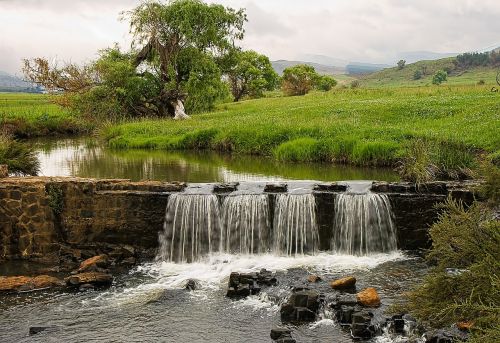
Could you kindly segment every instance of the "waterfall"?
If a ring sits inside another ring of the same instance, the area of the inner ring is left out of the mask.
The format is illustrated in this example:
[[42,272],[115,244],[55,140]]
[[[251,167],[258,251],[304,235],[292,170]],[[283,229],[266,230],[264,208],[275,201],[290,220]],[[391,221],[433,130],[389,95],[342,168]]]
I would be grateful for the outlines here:
[[237,195],[225,197],[222,208],[223,220],[220,251],[231,253],[256,254],[267,253],[269,250],[269,232],[270,228],[269,217],[269,203],[267,195]]
[[216,195],[210,194],[173,194],[169,197],[167,207],[163,233],[160,234],[160,250],[158,255],[158,259],[167,261],[184,262],[190,262],[194,261],[199,257],[217,251],[220,245],[221,222],[220,221],[220,206]]
[[318,246],[319,236],[315,213],[316,212],[315,197],[311,194],[278,194],[276,198],[274,217],[274,233],[273,252],[288,255],[309,253],[314,255]]
[[332,246],[334,251],[355,255],[364,255],[372,253],[393,251],[397,248],[395,228],[393,223],[391,206],[387,195],[371,193],[361,194],[346,194],[337,195],[335,203],[335,211],[334,228]]

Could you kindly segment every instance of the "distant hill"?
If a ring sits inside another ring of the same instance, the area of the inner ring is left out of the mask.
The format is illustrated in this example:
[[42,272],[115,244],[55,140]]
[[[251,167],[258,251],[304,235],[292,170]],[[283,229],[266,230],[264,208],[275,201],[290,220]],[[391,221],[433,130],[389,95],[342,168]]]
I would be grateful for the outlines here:
[[408,64],[413,63],[420,61],[427,60],[435,60],[447,58],[457,56],[459,53],[440,53],[425,51],[412,51],[410,52],[403,52],[399,54],[395,60],[401,60],[401,59],[405,60]]
[[41,89],[34,87],[30,83],[26,82],[18,77],[14,76],[0,70],[0,92],[41,92]]
[[345,68],[325,65],[317,63],[311,62],[297,61],[279,60],[277,61],[273,61],[271,62],[274,69],[279,75],[283,74],[284,69],[295,66],[295,65],[304,64],[314,67],[317,72],[322,75],[333,75],[342,74],[346,73]]
[[[494,86],[498,68],[491,66],[470,67],[465,69],[456,67],[454,63],[454,57],[450,57],[442,59],[427,61],[420,61],[406,65],[403,69],[398,69],[397,67],[389,68],[361,77],[362,85],[373,87],[384,86],[394,86],[399,87],[431,84],[433,75],[439,70],[444,70],[448,72],[448,79],[445,84],[449,85],[458,84],[468,84],[475,85],[482,81],[487,86]],[[415,74],[418,70],[421,74],[421,78],[416,79]]]

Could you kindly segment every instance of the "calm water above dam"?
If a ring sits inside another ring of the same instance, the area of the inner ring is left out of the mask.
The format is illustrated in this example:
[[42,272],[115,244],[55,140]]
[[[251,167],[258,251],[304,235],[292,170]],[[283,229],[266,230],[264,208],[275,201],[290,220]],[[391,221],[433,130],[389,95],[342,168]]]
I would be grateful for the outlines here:
[[394,171],[387,169],[363,168],[339,165],[316,163],[285,163],[276,161],[270,158],[253,156],[220,154],[209,151],[192,152],[180,151],[130,150],[115,150],[103,148],[102,143],[90,138],[81,138],[77,139],[62,139],[40,140],[34,141],[41,164],[41,176],[72,176],[98,178],[118,178],[131,179],[135,181],[146,180],[197,182],[263,181],[300,180],[334,181],[359,180],[399,181],[399,177]]

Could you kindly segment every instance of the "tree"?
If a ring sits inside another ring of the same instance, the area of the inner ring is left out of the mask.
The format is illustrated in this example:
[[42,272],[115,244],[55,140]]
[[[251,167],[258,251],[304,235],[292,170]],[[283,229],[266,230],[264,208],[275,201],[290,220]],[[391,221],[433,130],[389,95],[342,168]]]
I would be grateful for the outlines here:
[[282,88],[285,94],[291,96],[304,95],[308,93],[316,84],[319,77],[314,68],[314,67],[302,64],[287,68],[284,70],[282,80]]
[[[94,63],[81,67],[71,64],[62,67],[52,66],[44,59],[25,60],[24,72],[29,80],[39,83],[52,90],[62,90],[70,95],[70,103],[97,116],[101,106],[109,112],[116,113],[124,110],[132,116],[154,115],[163,117],[171,116],[177,119],[188,118],[186,111],[197,112],[211,109],[216,100],[227,94],[227,88],[222,81],[219,60],[235,47],[236,41],[242,40],[244,32],[243,27],[246,17],[243,10],[236,10],[215,4],[209,5],[199,0],[174,0],[167,2],[147,1],[122,16],[130,21],[130,32],[133,37],[132,50],[128,53],[121,52],[117,47],[103,51],[99,59]],[[99,99],[109,100],[107,104],[95,103]]]
[[254,98],[262,97],[265,90],[274,90],[278,83],[279,77],[271,65],[269,58],[254,51],[235,51],[234,56],[235,64],[227,73],[230,87],[235,102],[239,101],[242,97],[247,96]]
[[399,60],[397,63],[398,69],[401,70],[405,67],[406,63],[406,61],[404,60]]
[[332,77],[327,75],[324,75],[317,78],[316,88],[320,90],[325,92],[329,91],[334,87],[337,85],[337,81]]
[[434,75],[432,81],[433,84],[438,85],[447,80],[447,75],[446,71],[442,70],[438,70]]

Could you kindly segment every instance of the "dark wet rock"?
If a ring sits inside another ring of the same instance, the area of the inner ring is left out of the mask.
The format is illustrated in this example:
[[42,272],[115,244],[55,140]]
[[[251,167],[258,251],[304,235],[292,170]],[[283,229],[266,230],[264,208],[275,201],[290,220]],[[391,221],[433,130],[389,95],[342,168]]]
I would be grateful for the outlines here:
[[301,290],[294,291],[287,302],[283,304],[280,310],[281,320],[285,322],[311,322],[316,320],[317,313],[320,306],[320,294],[318,291],[301,288]]
[[404,315],[395,315],[388,319],[387,320],[387,324],[390,332],[393,332],[397,334],[404,334],[405,332],[405,320],[403,319]]
[[120,264],[128,266],[132,266],[136,264],[137,262],[135,257],[129,257],[125,259],[123,259],[120,263]]
[[231,273],[229,280],[228,289],[226,296],[232,298],[239,298],[246,297],[250,295],[254,295],[259,293],[261,289],[261,286],[271,286],[277,284],[277,280],[272,272],[271,272],[264,269],[259,272],[249,273],[239,273],[235,272]]
[[281,338],[290,337],[291,339],[291,330],[286,328],[273,328],[271,331],[270,335],[271,339],[275,341]]
[[340,294],[335,298],[331,304],[331,307],[336,307],[344,305],[350,306],[354,306],[358,304],[358,302],[357,298],[355,294]]
[[53,330],[56,328],[53,326],[33,326],[29,328],[29,334],[30,336],[35,335],[48,330]]
[[239,184],[238,182],[233,182],[235,183],[228,183],[218,184],[214,185],[213,193],[228,193],[236,191]]
[[264,192],[271,193],[282,193],[287,192],[288,187],[287,184],[266,184],[265,189],[264,187]]
[[113,276],[109,274],[98,272],[85,272],[87,273],[82,273],[70,276],[65,279],[67,285],[71,287],[79,287],[84,284],[90,284],[97,287],[110,287],[113,281]]
[[362,312],[357,312],[352,315],[351,336],[355,339],[367,339],[371,338],[375,335],[376,331],[375,327],[371,324],[372,317],[371,313],[364,311],[360,311]]
[[136,249],[133,247],[128,245],[124,245],[124,246],[117,247],[110,251],[108,255],[112,259],[117,260],[115,261],[120,261],[136,257]]
[[190,279],[186,282],[185,287],[185,289],[192,291],[194,291],[201,288],[201,287],[200,283],[196,280],[192,279]]
[[430,331],[424,334],[424,338],[426,343],[453,343],[459,341],[466,341],[468,338],[468,333],[461,331],[457,327],[449,329],[442,329]]
[[95,289],[94,285],[90,284],[86,283],[88,284],[83,284],[79,286],[78,290],[82,292],[87,291],[95,290]]
[[354,277],[351,276],[347,277],[336,280],[330,282],[330,286],[334,289],[341,290],[351,289],[355,289],[356,282],[356,278]]
[[314,186],[314,190],[317,191],[336,192],[345,192],[347,189],[347,185],[343,183],[320,183],[322,184],[317,184]]

